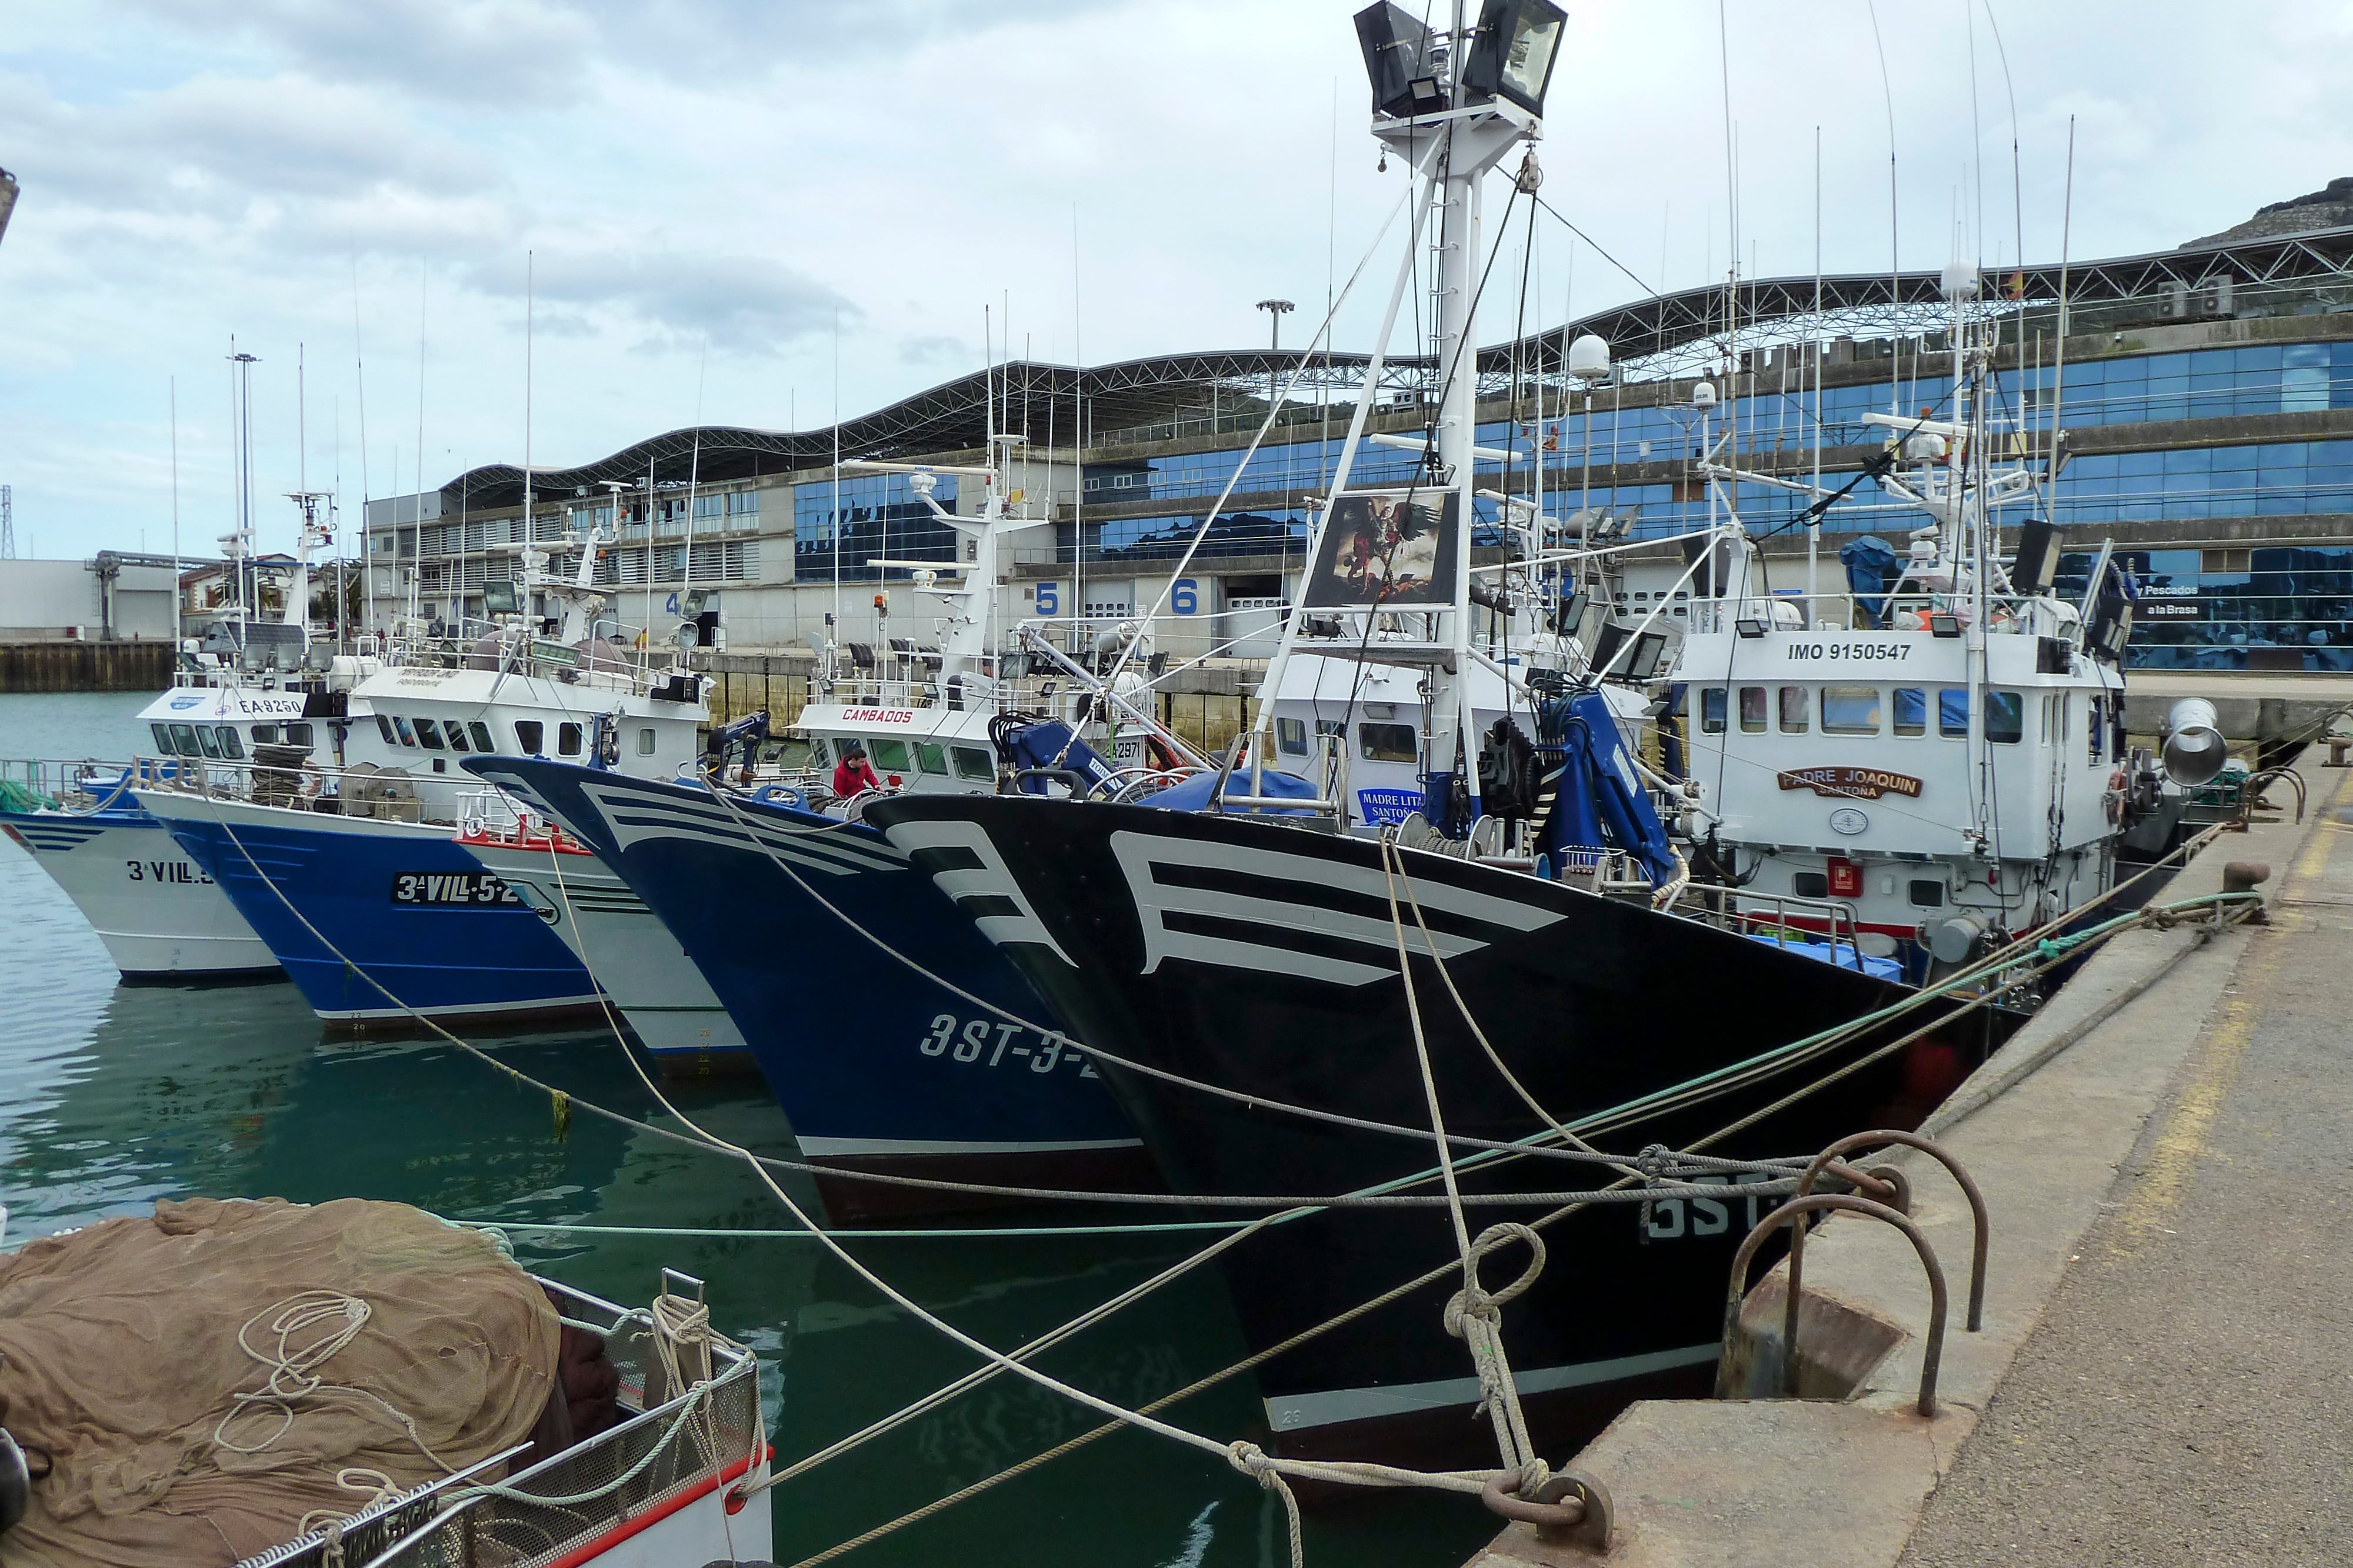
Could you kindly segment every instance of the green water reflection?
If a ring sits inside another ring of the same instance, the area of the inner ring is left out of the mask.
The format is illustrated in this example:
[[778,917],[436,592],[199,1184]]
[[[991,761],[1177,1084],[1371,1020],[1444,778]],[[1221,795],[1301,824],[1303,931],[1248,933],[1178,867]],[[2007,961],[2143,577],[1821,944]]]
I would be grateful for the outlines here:
[[[576,1110],[561,1130],[548,1100],[441,1043],[328,1040],[290,985],[273,984],[201,989],[121,986],[79,915],[20,849],[0,843],[0,904],[10,922],[0,953],[0,1202],[8,1205],[7,1244],[186,1194],[385,1197],[480,1221],[768,1230],[790,1221],[742,1165]],[[648,1299],[665,1264],[706,1279],[716,1324],[761,1355],[768,1420],[781,1461],[812,1452],[969,1370],[974,1359],[906,1316],[806,1239],[655,1237],[512,1231],[525,1266],[624,1302]],[[1216,1458],[1124,1432],[840,1559],[854,1567],[910,1568],[952,1552],[962,1568],[1058,1563],[1240,1568],[1285,1561],[1279,1504]],[[777,1490],[776,1560],[789,1564],[1081,1434],[1097,1418],[1030,1385],[1001,1378]],[[892,1239],[852,1242],[861,1259],[919,1301],[992,1344],[1018,1344],[1178,1260],[1204,1238],[1182,1234],[1128,1237]],[[1118,1401],[1138,1405],[1238,1360],[1243,1349],[1215,1271],[1203,1269],[1041,1360],[1046,1369]],[[1450,1565],[1465,1561],[1493,1531],[1465,1499],[1409,1497],[1310,1522],[1310,1563]],[[587,1034],[480,1040],[504,1062],[642,1120],[660,1116],[611,1037]],[[676,1089],[687,1113],[754,1149],[785,1152],[785,1124],[763,1089],[742,1082]],[[0,696],[0,751],[73,732],[78,700],[92,731],[121,723],[136,700],[44,699],[37,715]],[[1245,1377],[1178,1406],[1184,1424],[1223,1439],[1256,1435],[1263,1415]],[[1008,1216],[1006,1224],[1103,1217],[1045,1214]]]

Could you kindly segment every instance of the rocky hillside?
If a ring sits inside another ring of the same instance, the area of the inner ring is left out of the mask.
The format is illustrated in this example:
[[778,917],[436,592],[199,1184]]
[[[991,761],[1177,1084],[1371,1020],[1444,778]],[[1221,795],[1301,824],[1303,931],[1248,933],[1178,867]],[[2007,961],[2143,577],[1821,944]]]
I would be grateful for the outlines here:
[[2213,235],[2189,242],[2189,247],[2306,232],[2353,224],[2353,176],[2334,178],[2323,190],[2260,208],[2249,220]]

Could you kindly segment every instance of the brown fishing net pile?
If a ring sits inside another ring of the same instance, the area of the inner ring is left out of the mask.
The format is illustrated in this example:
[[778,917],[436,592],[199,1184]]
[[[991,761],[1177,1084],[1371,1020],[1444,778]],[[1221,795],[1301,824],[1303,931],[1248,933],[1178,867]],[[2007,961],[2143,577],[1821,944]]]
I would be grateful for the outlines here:
[[[0,1538],[0,1568],[195,1568],[229,1564],[291,1538],[313,1510],[346,1516],[368,1503],[375,1488],[350,1468],[376,1471],[403,1491],[529,1440],[558,1377],[559,1319],[539,1287],[482,1233],[452,1227],[408,1205],[349,1199],[304,1207],[282,1200],[159,1202],[152,1217],[119,1218],[0,1256],[0,1423],[26,1448],[38,1478],[26,1519]],[[280,1374],[273,1393],[269,1358],[293,1355],[348,1331],[350,1340],[301,1374]],[[298,1327],[280,1337],[291,1301]]]

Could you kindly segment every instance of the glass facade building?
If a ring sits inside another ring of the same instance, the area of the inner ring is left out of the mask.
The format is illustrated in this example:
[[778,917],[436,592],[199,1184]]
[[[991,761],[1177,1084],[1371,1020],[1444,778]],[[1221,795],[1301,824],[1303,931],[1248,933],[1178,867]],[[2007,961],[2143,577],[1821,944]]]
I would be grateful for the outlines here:
[[[2336,438],[2284,439],[2277,417],[2353,410],[2353,342],[2307,341],[2105,354],[2056,366],[2032,363],[1998,378],[2009,424],[2048,436],[2055,402],[2073,444],[2049,498],[2054,520],[2068,532],[2061,584],[2079,586],[2097,542],[2114,536],[2119,561],[2146,584],[2129,655],[2138,666],[2353,669],[2353,422]],[[1331,484],[1349,410],[1329,421],[1279,425],[1254,453],[1240,433],[1201,450],[1124,456],[1115,447],[1086,457],[1080,516],[1056,529],[1055,560],[1108,568],[1172,563],[1190,548],[1209,572],[1220,559],[1261,572],[1268,557],[1302,558],[1309,527],[1308,502]],[[1699,454],[1701,422],[1689,406],[1655,405],[1650,385],[1634,385],[1641,406],[1605,388],[1591,399],[1590,492],[1586,489],[1588,416],[1581,393],[1534,429],[1489,419],[1476,428],[1480,447],[1516,452],[1510,488],[1523,491],[1535,448],[1543,448],[1546,513],[1566,520],[1587,500],[1617,518],[1632,539],[1664,538],[1707,523],[1707,488],[1693,479],[1612,482],[1625,468],[1683,463]],[[1821,392],[1762,369],[1712,416],[1718,436],[1730,418],[1738,456],[1793,458],[1821,446],[1829,486],[1854,478],[1856,460],[1888,438],[1864,414],[1950,414],[1949,357],[1909,342],[1865,381],[1855,366]],[[801,580],[829,576],[837,527],[844,576],[890,576],[864,566],[871,558],[952,558],[954,542],[896,475],[843,479],[838,524],[828,481],[797,487],[795,554]],[[1923,519],[1866,479],[1821,520],[1825,536],[1838,541],[1873,531],[1898,541]],[[1740,516],[1773,552],[1789,547],[1809,500],[1769,485],[1738,486]],[[1368,442],[1358,449],[1350,487],[1409,485],[1422,467],[1420,452]],[[1495,543],[1493,503],[1481,500],[1475,543]],[[1499,489],[1504,465],[1482,459],[1479,483]],[[1203,517],[1223,494],[1229,503],[1204,530]],[[2013,528],[2031,510],[2019,504],[2003,514]]]

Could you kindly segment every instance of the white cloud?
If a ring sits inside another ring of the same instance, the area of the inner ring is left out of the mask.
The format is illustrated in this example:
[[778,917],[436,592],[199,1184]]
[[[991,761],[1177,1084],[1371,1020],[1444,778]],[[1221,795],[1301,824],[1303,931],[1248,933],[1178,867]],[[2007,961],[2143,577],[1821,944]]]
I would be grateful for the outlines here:
[[[854,414],[978,365],[984,306],[1001,349],[1092,361],[1263,342],[1259,298],[1299,300],[1284,338],[1302,342],[1400,187],[1398,166],[1377,175],[1347,0],[893,0],[723,4],[717,0],[137,0],[130,13],[62,0],[0,17],[0,157],[26,184],[0,261],[0,469],[48,549],[154,543],[169,521],[165,378],[180,376],[186,537],[209,540],[227,516],[224,354],[230,331],[253,349],[263,493],[294,489],[297,344],[307,360],[311,477],[334,469],[338,416],[345,490],[359,491],[358,345],[365,347],[370,488],[417,482],[420,270],[425,274],[424,477],[521,455],[524,253],[536,253],[533,456],[576,462],[691,420],[805,428],[830,416],[838,319],[842,411]],[[2077,122],[2072,247],[2079,258],[2169,247],[2353,170],[2348,13],[2309,5],[2241,9],[2223,26],[2180,0],[1999,5],[2019,111],[2025,249],[2057,252],[2068,115]],[[1824,261],[1835,271],[1887,264],[1888,107],[1894,99],[1904,260],[1927,266],[1962,243],[2014,260],[2009,99],[1983,9],[1975,14],[1976,122],[1964,7],[1879,6],[1893,88],[1885,96],[1863,0],[1732,8],[1729,71],[1739,146],[1741,249],[1768,273],[1813,266],[1815,126],[1822,128]],[[1675,289],[1720,275],[1729,255],[1725,130],[1715,9],[1615,3],[1577,8],[1543,150],[1546,196],[1645,280]],[[1556,320],[1570,291],[1566,235],[1539,226],[1537,316]],[[1630,297],[1634,285],[1580,247],[1573,289],[1580,310]],[[1339,342],[1363,347],[1388,283],[1384,258],[1342,319]]]

